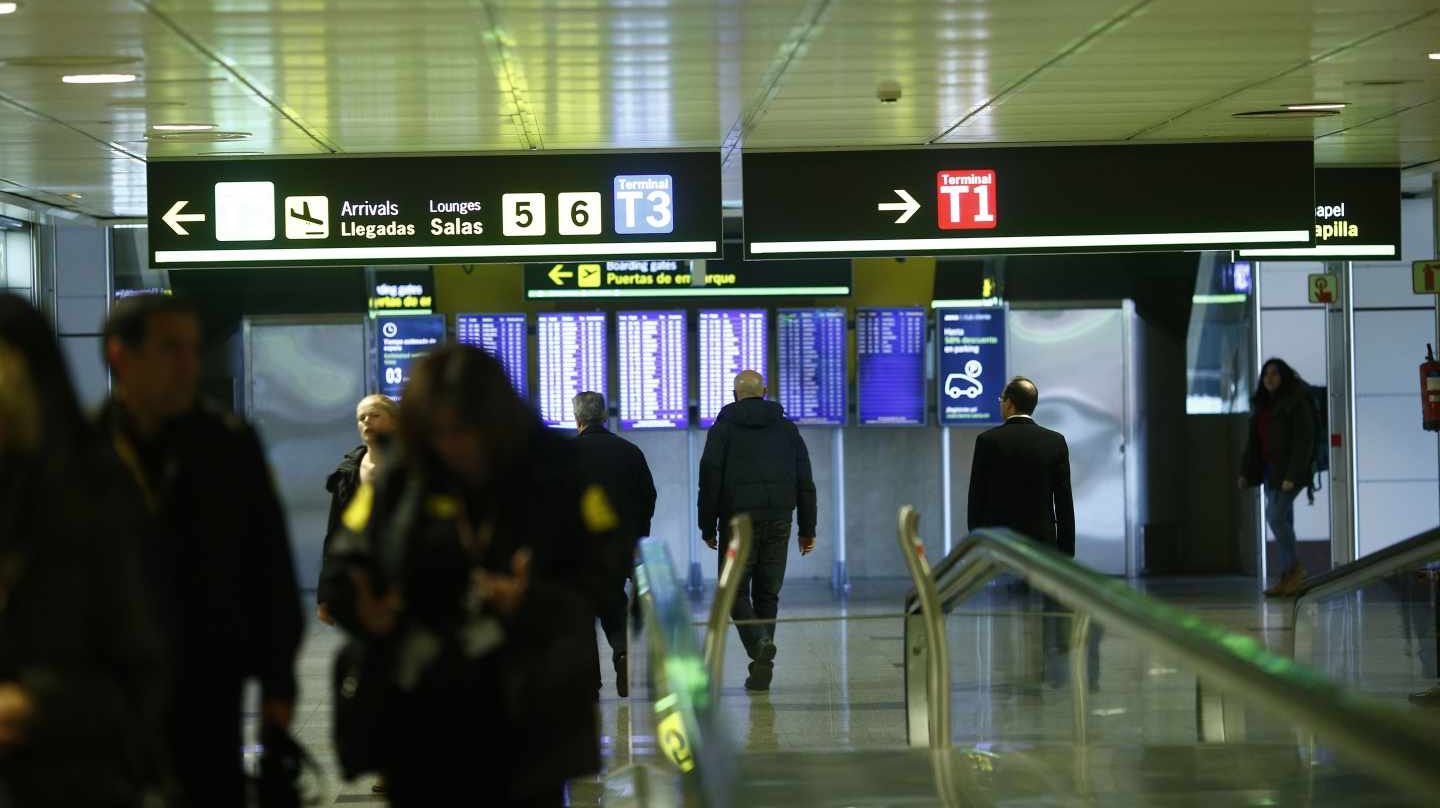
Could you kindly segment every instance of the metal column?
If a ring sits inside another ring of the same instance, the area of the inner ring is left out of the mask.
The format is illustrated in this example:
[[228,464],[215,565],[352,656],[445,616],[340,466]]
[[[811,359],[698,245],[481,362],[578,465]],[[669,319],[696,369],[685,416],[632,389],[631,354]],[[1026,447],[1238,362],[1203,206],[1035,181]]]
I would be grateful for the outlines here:
[[832,575],[832,589],[837,594],[843,595],[850,591],[847,563],[845,491],[844,439],[845,431],[843,427],[834,430],[831,443],[832,451],[831,466],[832,486],[833,522],[831,530],[835,544],[836,552]]
[[951,432],[951,426],[941,426],[941,468],[943,540],[944,557],[948,557],[952,548],[953,514],[952,493]]
[[[702,433],[696,429],[689,429],[687,433],[687,457],[691,504],[691,526],[695,525],[695,516],[698,512],[698,467],[699,457],[702,451],[698,445]],[[700,562],[696,555],[696,544],[699,538],[695,529],[687,530],[686,548],[688,567],[687,589],[692,595],[699,596],[703,591],[703,576]]]

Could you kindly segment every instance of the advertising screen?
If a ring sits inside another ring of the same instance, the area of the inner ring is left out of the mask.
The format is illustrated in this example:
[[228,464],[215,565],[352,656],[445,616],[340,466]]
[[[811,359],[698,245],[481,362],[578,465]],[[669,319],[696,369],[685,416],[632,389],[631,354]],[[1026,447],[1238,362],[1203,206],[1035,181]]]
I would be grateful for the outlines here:
[[459,344],[474,346],[487,352],[499,360],[518,395],[523,398],[528,398],[528,385],[527,316],[523,313],[480,313],[476,314],[458,314],[456,318],[456,339]]
[[777,311],[778,369],[778,399],[789,418],[798,424],[843,426],[847,420],[847,313],[845,309],[781,309]]
[[619,382],[618,408],[621,430],[688,427],[686,372],[687,353],[686,316],[684,311],[618,312],[617,323]]
[[926,311],[921,308],[863,308],[856,311],[857,366],[857,409],[860,426],[918,426],[926,423],[926,408],[924,355],[926,343]]
[[762,309],[728,309],[724,310],[700,310],[699,315],[699,425],[708,430],[721,408],[732,401],[734,377],[742,370],[754,370],[767,377],[767,312]]
[[1005,340],[1005,312],[1002,307],[987,308],[949,308],[936,310],[938,371],[937,378],[939,423],[946,425],[977,426],[997,425],[1003,422],[1000,411],[999,397],[1006,383]]
[[422,355],[445,340],[445,318],[441,315],[412,316],[379,317],[375,320],[378,339],[378,373],[380,393],[398,400],[405,385],[409,381],[413,364]]
[[548,427],[573,428],[574,420],[572,400],[578,392],[591,391],[607,396],[607,314],[588,312],[584,313],[544,313],[537,315],[537,333],[539,405],[541,417]]

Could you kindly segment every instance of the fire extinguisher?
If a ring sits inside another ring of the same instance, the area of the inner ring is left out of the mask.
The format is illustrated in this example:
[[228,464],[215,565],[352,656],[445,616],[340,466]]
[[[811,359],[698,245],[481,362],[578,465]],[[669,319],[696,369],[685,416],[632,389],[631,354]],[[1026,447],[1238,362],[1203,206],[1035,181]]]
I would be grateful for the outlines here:
[[1421,388],[1423,421],[1423,428],[1428,431],[1440,431],[1440,361],[1436,361],[1432,346],[1427,343],[1427,360],[1420,365]]

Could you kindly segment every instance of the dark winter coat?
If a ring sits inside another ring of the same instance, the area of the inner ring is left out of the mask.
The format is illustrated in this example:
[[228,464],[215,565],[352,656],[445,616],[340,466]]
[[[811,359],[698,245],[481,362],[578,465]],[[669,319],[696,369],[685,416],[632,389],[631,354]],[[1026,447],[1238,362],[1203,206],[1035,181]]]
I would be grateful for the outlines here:
[[139,793],[158,789],[165,768],[161,711],[166,685],[160,637],[146,604],[140,565],[142,515],[138,494],[117,461],[98,445],[48,476],[0,457],[0,681],[19,683],[34,703],[34,717],[24,744],[0,757],[0,804],[18,806],[110,807],[139,804]]
[[1311,485],[1315,455],[1315,414],[1306,389],[1297,385],[1290,391],[1282,391],[1270,405],[1271,417],[1268,434],[1263,453],[1259,432],[1258,413],[1252,411],[1247,443],[1243,458],[1242,475],[1249,486],[1257,486],[1263,483],[1276,488],[1287,479],[1301,489]]
[[[599,486],[582,486],[573,445],[536,422],[525,459],[500,473],[484,491],[463,490],[437,469],[410,464],[384,468],[374,487],[362,486],[331,546],[332,561],[326,565],[329,611],[344,629],[386,663],[386,693],[378,757],[394,793],[419,786],[437,795],[483,782],[499,802],[559,789],[566,780],[598,771],[600,763],[594,683],[598,676],[594,607],[607,580],[593,574],[599,550],[619,526],[619,516]],[[510,574],[513,555],[523,547],[533,552],[529,590],[518,613],[508,618],[479,611],[490,627],[478,634],[461,630],[477,615],[466,608],[474,571]],[[403,594],[403,612],[397,631],[383,639],[366,635],[356,619],[352,570],[367,573],[380,589],[397,582]],[[472,525],[480,547],[464,546],[462,524]],[[465,653],[462,644],[486,635],[483,652]],[[426,637],[433,652],[415,654],[416,637]],[[492,646],[496,622],[502,639]],[[412,685],[399,685],[408,669]]]
[[798,510],[799,536],[814,537],[817,526],[816,493],[808,451],[797,427],[785,417],[780,404],[759,398],[746,398],[723,407],[708,433],[700,465],[698,510],[700,531],[707,540],[718,535],[722,526],[734,515],[747,513],[755,520],[787,520]]
[[329,552],[332,538],[340,527],[342,515],[353,499],[360,486],[360,469],[368,450],[364,444],[345,454],[340,463],[327,479],[325,485],[327,491],[332,496],[327,522],[327,527],[323,542],[322,559],[322,566],[316,590],[317,603],[326,603],[329,594],[325,587],[327,577],[323,566],[330,557]]
[[628,573],[635,544],[639,539],[650,535],[651,523],[656,506],[657,494],[651,472],[643,452],[632,443],[598,425],[588,428],[576,438],[575,445],[580,464],[582,478],[585,482],[599,484],[605,489],[620,518],[615,559],[618,574]]
[[1063,435],[1040,426],[1029,417],[1019,416],[978,436],[973,454],[967,516],[969,528],[1005,527],[1053,547],[1072,558],[1075,553],[1076,529],[1068,445]]

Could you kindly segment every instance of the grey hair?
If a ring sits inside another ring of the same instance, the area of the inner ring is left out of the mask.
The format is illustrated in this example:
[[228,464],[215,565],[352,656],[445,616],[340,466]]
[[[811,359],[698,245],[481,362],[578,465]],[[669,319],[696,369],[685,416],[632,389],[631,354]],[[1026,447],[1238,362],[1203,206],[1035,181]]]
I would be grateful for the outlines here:
[[586,391],[578,394],[572,400],[573,410],[576,421],[582,426],[590,426],[603,423],[607,417],[607,408],[604,396],[596,392]]

